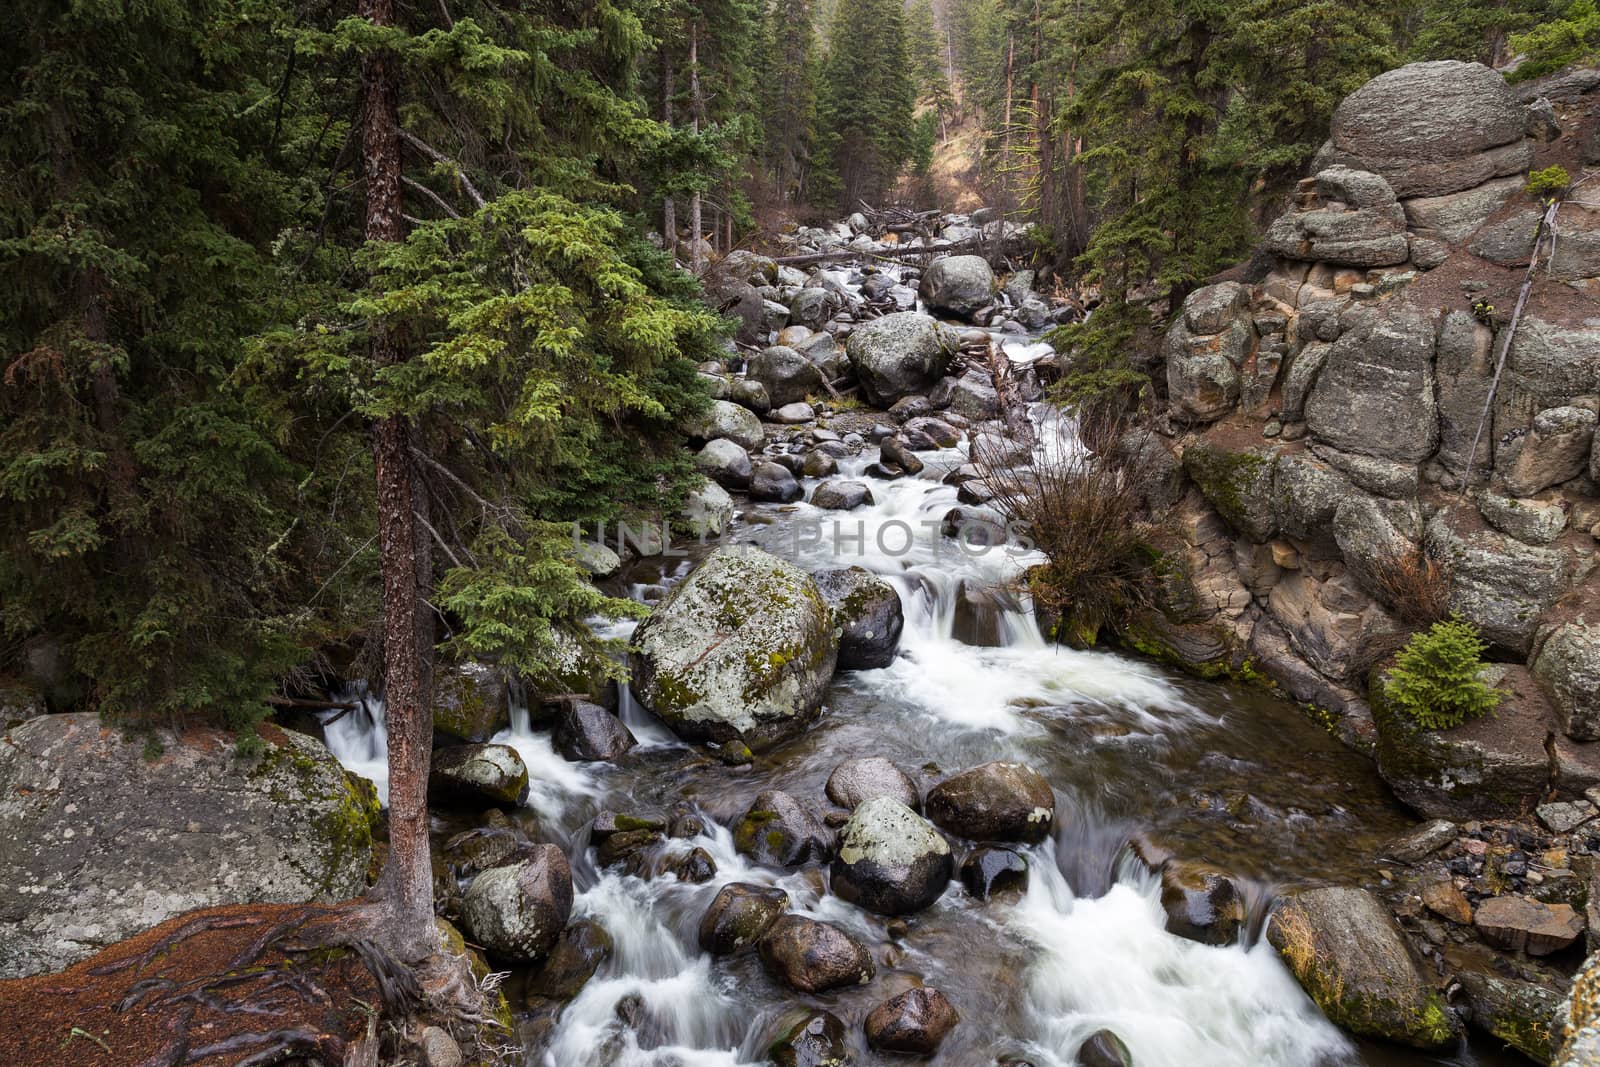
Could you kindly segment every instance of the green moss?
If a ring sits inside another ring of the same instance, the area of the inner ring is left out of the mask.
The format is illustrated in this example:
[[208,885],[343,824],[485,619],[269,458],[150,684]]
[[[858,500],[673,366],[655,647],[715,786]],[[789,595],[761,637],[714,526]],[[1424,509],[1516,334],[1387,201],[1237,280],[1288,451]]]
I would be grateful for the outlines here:
[[1192,446],[1184,452],[1184,467],[1206,498],[1230,525],[1243,532],[1265,535],[1252,516],[1253,506],[1259,504],[1263,493],[1271,493],[1275,455],[1254,450],[1232,451],[1206,443]]

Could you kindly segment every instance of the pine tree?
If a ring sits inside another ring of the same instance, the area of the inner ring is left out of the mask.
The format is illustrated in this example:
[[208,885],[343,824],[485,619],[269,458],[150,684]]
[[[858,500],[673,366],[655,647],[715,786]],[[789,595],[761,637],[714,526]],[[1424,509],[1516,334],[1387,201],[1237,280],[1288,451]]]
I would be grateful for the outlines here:
[[907,13],[907,50],[915,83],[918,102],[934,111],[941,126],[954,114],[954,98],[947,72],[946,41],[936,21],[931,0],[914,0]]
[[815,79],[816,31],[812,0],[777,0],[768,6],[763,19],[762,50],[768,65],[761,83],[761,114],[764,133],[763,160],[781,199],[790,201],[804,198],[812,160],[817,89]]
[[861,200],[879,200],[889,190],[911,153],[915,85],[910,73],[903,13],[899,0],[860,0],[839,5],[829,33],[829,49],[823,68],[819,107],[819,127],[826,176],[818,195],[833,194],[839,207],[851,207]]

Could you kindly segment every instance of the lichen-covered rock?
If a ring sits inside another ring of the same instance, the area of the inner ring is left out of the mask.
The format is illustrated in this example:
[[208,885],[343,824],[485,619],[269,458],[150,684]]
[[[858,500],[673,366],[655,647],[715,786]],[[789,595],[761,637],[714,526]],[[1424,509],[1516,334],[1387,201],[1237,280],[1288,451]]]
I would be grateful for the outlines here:
[[852,480],[832,480],[820,483],[814,491],[810,502],[815,507],[827,510],[849,510],[874,503],[874,498],[869,487],[863,482]]
[[1483,677],[1505,694],[1493,713],[1448,730],[1425,730],[1386,698],[1384,677],[1375,677],[1368,694],[1378,737],[1377,752],[1379,773],[1403,802],[1426,817],[1458,820],[1509,817],[1538,803],[1549,786],[1549,758],[1544,741],[1554,725],[1554,714],[1525,667],[1495,664],[1485,668]]
[[707,443],[694,457],[695,466],[700,472],[725,489],[741,490],[749,488],[753,470],[749,456],[745,450],[731,440],[717,439]]
[[1448,564],[1451,570],[1450,608],[1477,626],[1486,640],[1526,657],[1539,619],[1571,585],[1573,567],[1570,557],[1560,546],[1534,546],[1480,526],[1474,509],[1452,507],[1439,509],[1425,529],[1425,544],[1429,556]]
[[832,614],[839,636],[837,668],[841,670],[870,670],[889,666],[894,660],[904,624],[903,608],[898,592],[886,581],[861,567],[848,567],[817,572],[813,577]]
[[58,970],[185,911],[225,904],[345,900],[364,891],[378,812],[375,794],[359,788],[320,743],[302,734],[266,728],[260,756],[240,757],[232,734],[201,728],[157,735],[162,754],[147,759],[144,740],[103,725],[94,714],[45,715],[13,727],[0,742],[0,979]]
[[833,835],[809,805],[782,791],[771,790],[759,794],[748,810],[733,824],[732,833],[736,850],[763,864],[778,867],[794,867],[827,860],[833,851]]
[[631,649],[634,694],[681,736],[695,740],[726,741],[735,738],[756,749],[797,734],[817,715],[838,655],[830,609],[810,577],[789,563],[749,546],[728,546],[717,550],[669,593],[633,634]]
[[802,288],[789,300],[789,321],[814,331],[819,330],[838,312],[842,304],[841,299],[831,291],[819,288]]
[[1347,480],[1330,466],[1307,453],[1280,455],[1276,463],[1273,500],[1274,517],[1283,534],[1309,541],[1332,540],[1332,521],[1340,505],[1354,492]]
[[1054,827],[1055,799],[1048,782],[1035,771],[1019,763],[997,761],[978,766],[945,779],[931,790],[925,800],[925,809],[933,822],[945,830],[971,840],[1036,843],[1044,840]]
[[924,274],[921,283],[921,294],[930,308],[970,321],[973,314],[993,302],[996,283],[992,270],[982,257],[973,255],[947,256],[935,261]]
[[948,843],[933,826],[900,801],[888,796],[877,796],[860,803],[841,831],[839,847],[831,868],[831,885],[835,895],[868,910],[887,915],[909,914],[926,908],[942,895],[953,873],[953,860]]
[[512,963],[534,963],[546,957],[569,918],[573,901],[573,888],[570,866],[564,853],[555,844],[536,845],[533,857],[513,865],[493,868],[477,876],[468,888],[462,902],[462,920],[469,935],[493,956]]
[[1485,491],[1478,498],[1478,508],[1485,521],[1499,531],[1530,545],[1544,545],[1555,541],[1566,530],[1568,519],[1567,511],[1560,500],[1547,503],[1514,499]]
[[833,924],[790,913],[778,919],[761,940],[759,950],[763,962],[776,979],[798,992],[816,994],[847,986],[867,984],[875,974],[875,967],[865,947],[845,930]]
[[706,410],[693,417],[684,428],[689,437],[703,442],[720,439],[730,440],[747,450],[759,449],[765,440],[765,434],[760,421],[753,412],[741,405],[727,400],[714,400]]
[[1552,1061],[1553,1067],[1591,1067],[1600,1061],[1600,952],[1589,956],[1574,978],[1569,994],[1563,1001],[1553,1023],[1553,1037],[1559,1048]]
[[1439,438],[1433,366],[1435,330],[1426,313],[1402,303],[1348,314],[1349,328],[1334,342],[1304,408],[1311,436],[1341,451],[1418,464],[1434,452]]
[[835,767],[825,786],[825,793],[832,802],[852,811],[865,802],[876,797],[891,797],[914,812],[921,810],[921,796],[916,784],[910,775],[890,761],[881,757],[862,757],[848,760]]
[[1423,1049],[1442,1049],[1456,1043],[1462,1026],[1413,959],[1396,924],[1382,903],[1362,889],[1332,887],[1305,891],[1287,899],[1272,916],[1267,929],[1267,936],[1302,986],[1332,1022],[1356,1034],[1384,1039]]
[[1546,636],[1532,665],[1532,672],[1548,696],[1560,719],[1563,733],[1577,740],[1600,740],[1600,629],[1581,617],[1558,626]]
[[846,352],[867,400],[876,406],[886,408],[905,396],[926,392],[941,378],[955,347],[934,318],[918,312],[899,312],[883,316],[856,328],[847,342]]
[[687,496],[678,526],[692,536],[698,538],[716,538],[726,532],[732,522],[735,509],[733,500],[729,493],[714,481],[706,481]]
[[514,748],[500,744],[454,745],[433,752],[429,781],[430,798],[445,804],[478,807],[519,804],[526,798],[529,784],[527,768]]
[[1479,435],[1493,372],[1494,333],[1465,309],[1446,313],[1440,323],[1436,345],[1436,373],[1440,436],[1438,460],[1445,468],[1459,475],[1465,475],[1474,444],[1478,450],[1471,455],[1470,467],[1479,468],[1488,467],[1492,454],[1494,435],[1490,426]]
[[1194,291],[1184,302],[1182,317],[1172,325],[1167,334],[1167,374],[1169,394],[1175,415],[1188,422],[1209,422],[1231,411],[1239,400],[1242,386],[1240,371],[1257,339],[1247,308],[1248,289],[1236,283],[1223,283]]
[[1188,446],[1183,453],[1183,468],[1214,508],[1234,529],[1255,541],[1268,541],[1276,531],[1275,450],[1263,447],[1237,450],[1203,439]]
[[1564,406],[1540,411],[1533,420],[1529,432],[1512,446],[1504,449],[1496,457],[1508,494],[1519,497],[1529,496],[1577,477],[1588,468],[1596,427],[1600,420],[1594,411],[1584,407]]
[[869,1013],[863,1025],[869,1046],[880,1051],[918,1056],[932,1056],[937,1052],[944,1039],[960,1020],[959,1014],[943,992],[924,986],[918,986],[901,993],[878,1005]]
[[754,947],[788,907],[789,895],[781,888],[750,883],[729,883],[721,888],[702,917],[698,930],[698,941],[702,949],[716,956],[731,955]]
[[498,666],[470,661],[435,673],[433,724],[435,733],[447,738],[469,743],[486,742],[501,730],[509,726],[510,703],[507,677]]
[[822,393],[824,389],[821,372],[815,364],[793,348],[772,345],[749,359],[747,376],[760,382],[764,387],[771,405],[777,407],[805,400],[808,396]]
[[1399,197],[1438,196],[1477,186],[1495,177],[1520,173],[1531,163],[1532,150],[1525,140],[1526,111],[1498,73],[1478,63],[1439,61],[1412,64],[1381,74],[1344,99],[1335,112],[1331,134],[1333,160],[1383,175]]
[[1262,245],[1271,252],[1287,259],[1369,268],[1402,264],[1409,256],[1405,214],[1388,183],[1374,173],[1335,166],[1315,175],[1320,199],[1306,210],[1292,210],[1271,223]]
[[1490,973],[1460,970],[1457,975],[1471,1010],[1471,1024],[1477,1029],[1510,1045],[1541,1064],[1551,1063],[1556,1051],[1553,1031],[1561,1000],[1556,991],[1535,983],[1506,978]]

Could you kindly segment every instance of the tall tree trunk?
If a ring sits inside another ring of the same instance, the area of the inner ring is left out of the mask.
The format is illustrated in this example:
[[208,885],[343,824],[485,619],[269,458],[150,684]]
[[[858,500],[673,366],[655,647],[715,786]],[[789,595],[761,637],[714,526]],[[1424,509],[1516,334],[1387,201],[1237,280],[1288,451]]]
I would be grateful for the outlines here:
[[[696,134],[700,133],[703,105],[698,58],[698,22],[691,22],[689,59],[690,69],[690,90],[692,113],[692,129]],[[690,207],[690,231],[691,271],[697,275],[702,273],[705,265],[702,250],[702,195],[697,189],[692,195]]]
[[[383,588],[385,677],[389,778],[389,851],[377,894],[389,911],[388,946],[404,960],[417,960],[437,948],[427,824],[426,797],[432,729],[426,667],[419,645],[422,628],[412,443],[412,429],[406,417],[391,414],[372,428],[378,503],[378,529]],[[368,241],[394,242],[404,238],[398,103],[398,66],[394,56],[378,52],[364,59],[363,167],[366,187],[365,235]],[[406,359],[401,340],[380,320],[373,329],[372,356],[378,366],[392,366]],[[394,0],[360,0],[360,14],[379,27],[394,23]]]
[[[665,31],[666,20],[663,15],[662,54],[662,115],[664,124],[670,129],[674,118],[673,99],[674,89],[674,72],[670,48]],[[677,252],[677,225],[676,204],[670,193],[663,200],[663,234],[667,251],[676,258]]]
[[1001,158],[1004,210],[1010,210],[1014,208],[1012,185],[1012,112],[1014,93],[1015,53],[1015,34],[1013,30],[1008,30],[1008,41],[1006,71],[1006,94],[1003,123],[1003,142]]

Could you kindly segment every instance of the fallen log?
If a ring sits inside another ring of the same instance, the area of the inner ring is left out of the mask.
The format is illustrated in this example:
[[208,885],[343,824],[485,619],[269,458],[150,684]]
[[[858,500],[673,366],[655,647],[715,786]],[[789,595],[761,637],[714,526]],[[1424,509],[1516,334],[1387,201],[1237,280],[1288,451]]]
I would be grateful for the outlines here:
[[924,256],[934,256],[962,252],[973,252],[999,249],[1002,253],[1010,247],[1020,248],[1026,243],[1020,236],[1001,240],[973,238],[958,242],[941,242],[917,247],[870,252],[847,249],[799,255],[775,257],[773,263],[796,267],[856,259],[876,259],[896,261]]

